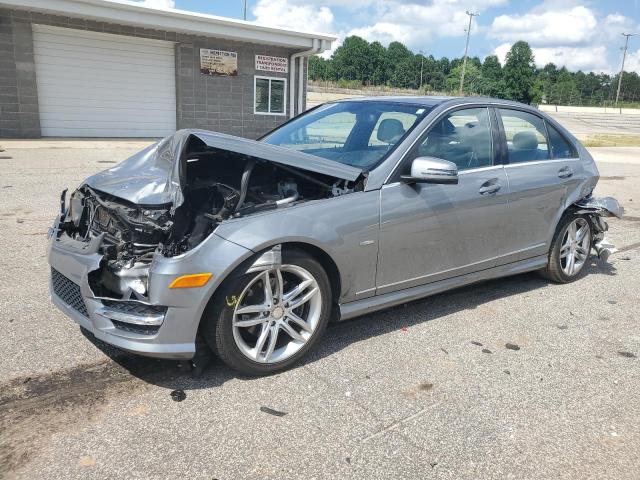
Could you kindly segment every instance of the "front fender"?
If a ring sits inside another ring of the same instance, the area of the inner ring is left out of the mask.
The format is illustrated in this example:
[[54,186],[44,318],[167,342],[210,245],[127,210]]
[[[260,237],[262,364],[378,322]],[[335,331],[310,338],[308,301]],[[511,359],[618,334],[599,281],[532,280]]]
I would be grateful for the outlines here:
[[[241,263],[254,254],[251,250],[221,238],[214,233],[194,249],[174,257],[155,256],[149,270],[149,300],[152,304],[170,306],[184,313],[180,314],[181,322],[162,327],[173,331],[164,333],[173,335],[177,337],[193,340],[197,331],[202,314],[212,296],[220,285]],[[178,277],[184,275],[208,272],[214,274],[205,286],[198,288],[186,288],[172,289],[168,286]]]
[[378,247],[379,213],[379,190],[370,192],[357,192],[327,199],[306,202],[272,211],[223,222],[216,230],[216,234],[229,241],[256,252],[261,251],[277,244],[300,243],[312,245],[324,251],[336,264],[340,275],[342,289],[339,302],[346,302],[361,298],[373,292],[375,285],[375,277]]

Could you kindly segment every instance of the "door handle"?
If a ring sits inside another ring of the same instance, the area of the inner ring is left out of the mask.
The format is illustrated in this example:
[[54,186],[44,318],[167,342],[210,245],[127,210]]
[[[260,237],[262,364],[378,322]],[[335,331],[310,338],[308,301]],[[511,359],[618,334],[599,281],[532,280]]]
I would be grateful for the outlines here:
[[486,195],[491,194],[498,192],[501,188],[501,184],[483,184],[483,186],[479,189],[479,193],[482,195]]
[[561,178],[569,178],[573,176],[573,170],[569,167],[562,167],[558,172],[558,177]]

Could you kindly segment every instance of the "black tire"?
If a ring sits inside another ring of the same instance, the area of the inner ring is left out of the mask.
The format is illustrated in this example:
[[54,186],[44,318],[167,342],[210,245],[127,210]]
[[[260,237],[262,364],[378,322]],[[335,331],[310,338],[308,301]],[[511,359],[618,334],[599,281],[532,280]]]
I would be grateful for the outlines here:
[[257,274],[256,272],[248,273],[247,270],[253,262],[246,262],[224,282],[214,295],[203,316],[201,331],[208,345],[221,360],[230,367],[242,374],[253,376],[259,376],[272,374],[288,369],[298,362],[308,351],[314,347],[322,336],[330,318],[332,302],[332,294],[328,276],[319,262],[313,257],[302,251],[293,249],[283,249],[282,258],[282,264],[301,267],[311,274],[317,282],[321,297],[321,312],[316,328],[303,346],[295,354],[278,363],[260,363],[249,358],[240,350],[234,338],[232,322],[236,304],[227,300],[243,291]]
[[[542,276],[556,283],[564,284],[575,281],[583,277],[586,273],[586,267],[591,256],[591,242],[593,230],[590,220],[587,216],[568,213],[561,218],[553,238],[549,252],[549,260],[546,268],[540,271]],[[562,243],[570,224],[579,218],[583,219],[586,223],[589,229],[589,247],[587,250],[587,255],[581,268],[574,275],[569,275],[562,269],[561,251]]]

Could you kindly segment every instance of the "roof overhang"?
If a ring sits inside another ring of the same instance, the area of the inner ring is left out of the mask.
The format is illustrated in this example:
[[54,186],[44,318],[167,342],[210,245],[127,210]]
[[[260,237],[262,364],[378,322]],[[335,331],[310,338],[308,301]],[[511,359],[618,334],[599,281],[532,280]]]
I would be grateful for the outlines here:
[[139,2],[128,0],[46,0],[0,0],[0,6],[67,16],[85,18],[100,21],[163,30],[255,43],[275,45],[294,48],[308,49],[320,44],[320,51],[328,50],[336,37],[328,34],[304,32],[261,25],[252,22],[232,19],[176,9],[160,9],[147,7]]

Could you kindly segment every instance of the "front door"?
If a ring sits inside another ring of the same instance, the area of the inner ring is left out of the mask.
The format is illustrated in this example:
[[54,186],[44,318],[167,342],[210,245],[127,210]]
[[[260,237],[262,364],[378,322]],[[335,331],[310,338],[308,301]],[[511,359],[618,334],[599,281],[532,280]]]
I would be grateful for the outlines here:
[[[504,220],[507,210],[508,185],[503,166],[496,163],[495,137],[489,108],[482,107],[455,110],[437,121],[409,153],[395,178],[381,189],[381,223],[377,277],[377,295],[489,268],[495,265],[502,248]],[[455,185],[441,185],[421,183],[407,184],[395,180],[410,169],[411,160],[419,156],[437,157],[456,163],[459,171],[459,183]]]

